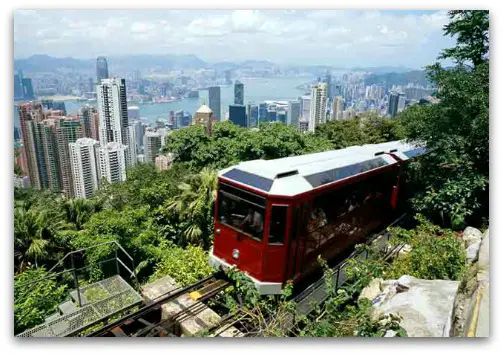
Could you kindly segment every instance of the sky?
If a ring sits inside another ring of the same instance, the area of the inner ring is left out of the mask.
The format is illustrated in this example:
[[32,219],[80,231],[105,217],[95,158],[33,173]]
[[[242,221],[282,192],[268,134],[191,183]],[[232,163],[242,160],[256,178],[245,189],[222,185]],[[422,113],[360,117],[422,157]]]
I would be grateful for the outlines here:
[[14,15],[14,58],[25,58],[35,54],[45,54],[56,57],[70,57],[84,59],[94,58],[100,55],[109,56],[143,54],[167,55],[193,54],[208,62],[254,60],[267,60],[284,65],[327,65],[343,67],[368,66],[402,66],[412,68],[421,68],[433,62],[443,48],[452,47],[455,39],[443,36],[443,26],[448,22],[447,11],[432,11],[332,10],[112,10],[15,10]]

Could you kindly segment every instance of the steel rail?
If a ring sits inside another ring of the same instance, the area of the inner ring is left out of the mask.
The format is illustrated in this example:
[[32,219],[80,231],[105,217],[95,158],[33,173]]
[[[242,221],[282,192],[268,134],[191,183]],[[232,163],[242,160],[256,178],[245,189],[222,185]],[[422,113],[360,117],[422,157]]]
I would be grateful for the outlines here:
[[[122,325],[128,321],[135,320],[145,314],[157,307],[176,298],[201,285],[205,283],[214,278],[218,278],[224,273],[218,272],[209,276],[190,285],[180,288],[176,289],[176,291],[170,291],[165,294],[158,297],[154,301],[150,302],[146,305],[137,311],[127,315],[111,323],[106,325],[106,326],[87,335],[87,337],[96,337],[101,336],[112,330],[114,328]],[[90,324],[87,326],[91,326],[94,324]]]

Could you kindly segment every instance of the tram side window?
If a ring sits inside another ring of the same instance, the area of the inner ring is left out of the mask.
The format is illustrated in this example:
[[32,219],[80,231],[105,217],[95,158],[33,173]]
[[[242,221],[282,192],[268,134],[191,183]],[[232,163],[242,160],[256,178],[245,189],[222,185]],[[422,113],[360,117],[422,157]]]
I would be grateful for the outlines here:
[[268,244],[283,244],[284,240],[286,224],[287,212],[287,206],[275,206],[273,205],[271,209],[271,218],[270,222],[269,231]]
[[219,222],[230,226],[248,235],[257,240],[262,241],[264,224],[264,214],[265,208],[243,199],[220,190],[219,198],[218,218]]

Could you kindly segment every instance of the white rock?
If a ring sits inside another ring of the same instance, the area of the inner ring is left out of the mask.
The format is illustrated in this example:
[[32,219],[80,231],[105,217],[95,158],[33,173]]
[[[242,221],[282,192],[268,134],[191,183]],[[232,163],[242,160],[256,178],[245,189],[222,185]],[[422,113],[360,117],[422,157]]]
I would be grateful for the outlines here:
[[412,248],[412,246],[408,244],[405,244],[400,250],[398,253],[398,254],[397,258],[400,259],[402,258],[411,252]]
[[471,264],[473,261],[477,259],[478,254],[482,241],[480,240],[472,244],[466,248],[466,255],[467,261],[466,259],[467,264]]
[[414,277],[407,275],[402,275],[397,281],[397,289],[402,292],[407,290],[411,288],[412,285],[416,279]]
[[463,232],[463,236],[462,238],[465,244],[465,247],[469,247],[472,244],[481,240],[482,238],[482,234],[478,229],[471,227],[467,227]]
[[359,297],[359,300],[364,298],[369,300],[372,301],[381,293],[381,288],[380,288],[382,280],[384,279],[378,278],[372,279],[368,286],[363,289]]
[[403,284],[411,287],[405,292],[397,293],[391,298],[373,306],[375,314],[396,314],[402,317],[400,324],[406,331],[409,337],[442,337],[446,325],[446,321],[451,313],[456,293],[459,285],[459,281],[437,280],[425,280],[409,277],[408,283],[406,278],[402,279]]

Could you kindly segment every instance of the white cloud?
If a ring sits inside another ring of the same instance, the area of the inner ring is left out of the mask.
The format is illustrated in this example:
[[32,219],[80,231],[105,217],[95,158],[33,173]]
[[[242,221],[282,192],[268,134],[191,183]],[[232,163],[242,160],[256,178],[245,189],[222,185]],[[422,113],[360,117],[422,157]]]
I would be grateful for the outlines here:
[[[165,54],[167,50],[171,53],[195,54],[208,61],[259,59],[268,59],[281,63],[330,64],[338,66],[400,64],[406,66],[419,67],[431,63],[442,49],[453,45],[453,39],[443,36],[443,26],[449,21],[446,12],[436,11],[418,13],[397,11],[297,10],[270,11],[266,10],[210,10],[206,11],[156,10],[46,10],[42,11],[18,10],[14,12],[14,25],[15,57],[24,57],[41,53],[57,56],[91,57],[99,55],[136,54],[142,53]],[[84,45],[88,50],[82,51]]]

